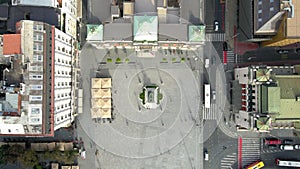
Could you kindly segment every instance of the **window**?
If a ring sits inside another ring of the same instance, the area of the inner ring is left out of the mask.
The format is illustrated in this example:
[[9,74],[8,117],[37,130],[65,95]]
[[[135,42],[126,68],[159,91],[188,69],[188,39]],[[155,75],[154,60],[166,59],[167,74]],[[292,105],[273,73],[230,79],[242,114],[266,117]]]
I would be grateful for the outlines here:
[[43,61],[43,56],[41,55],[33,55],[33,61],[39,62]]
[[33,46],[33,50],[36,51],[42,51],[43,49],[43,45],[41,44],[35,43]]
[[35,30],[42,31],[43,29],[43,25],[34,25],[33,28]]
[[31,118],[31,121],[32,123],[36,123],[40,121],[40,118]]
[[260,9],[259,8],[258,13],[262,13],[262,10]]
[[43,35],[39,35],[38,38],[39,41],[42,41],[43,39]]
[[41,51],[43,50],[43,47],[40,43],[38,46],[38,50]]
[[34,34],[33,37],[35,41],[42,41],[43,39],[43,35],[41,34]]
[[273,3],[274,1],[275,0],[270,0],[270,3]]
[[258,5],[262,5],[262,1],[260,1],[259,0]]
[[33,108],[35,107],[31,108],[31,114],[40,114],[41,113],[41,109],[39,108]]
[[32,90],[42,90],[43,86],[42,88],[42,85],[31,85],[30,88]]
[[40,66],[30,66],[30,71],[42,71],[42,67]]
[[40,80],[44,77],[41,75],[30,75],[30,79],[36,80]]
[[262,22],[262,18],[258,18],[258,22]]
[[272,7],[271,6],[270,11],[274,11],[274,7]]
[[34,96],[30,96],[30,100],[33,101],[41,101],[42,100],[42,96],[36,95],[32,95]]
[[43,25],[38,25],[38,29],[39,31],[43,30]]

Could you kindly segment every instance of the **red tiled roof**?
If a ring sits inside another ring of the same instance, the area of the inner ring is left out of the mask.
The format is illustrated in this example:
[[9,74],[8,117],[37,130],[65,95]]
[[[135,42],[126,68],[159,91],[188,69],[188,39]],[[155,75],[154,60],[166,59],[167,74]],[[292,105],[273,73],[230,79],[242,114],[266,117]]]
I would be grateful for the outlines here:
[[3,55],[20,54],[21,54],[21,34],[4,34],[3,37]]

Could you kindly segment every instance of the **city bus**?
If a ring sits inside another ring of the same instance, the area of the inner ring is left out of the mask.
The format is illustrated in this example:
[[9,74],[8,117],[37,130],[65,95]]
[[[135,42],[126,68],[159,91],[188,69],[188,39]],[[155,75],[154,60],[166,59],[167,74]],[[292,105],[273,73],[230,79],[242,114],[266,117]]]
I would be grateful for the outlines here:
[[204,87],[204,96],[205,94],[204,99],[205,102],[204,107],[206,108],[210,108],[210,100],[211,102],[210,98],[211,100],[210,91],[211,93],[210,88],[210,84],[205,84]]
[[299,167],[300,169],[300,161],[288,161],[284,160],[276,159],[276,163],[278,166],[287,167]]
[[248,165],[247,169],[259,169],[264,167],[264,165],[263,161],[258,161],[254,163],[252,163],[249,167]]

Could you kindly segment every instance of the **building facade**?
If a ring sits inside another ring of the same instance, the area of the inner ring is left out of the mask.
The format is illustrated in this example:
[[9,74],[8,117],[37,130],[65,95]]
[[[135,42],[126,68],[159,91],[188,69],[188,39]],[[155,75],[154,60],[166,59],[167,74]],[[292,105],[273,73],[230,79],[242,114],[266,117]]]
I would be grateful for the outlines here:
[[237,32],[239,35],[238,37],[239,41],[257,42],[261,42],[263,46],[284,46],[300,42],[300,33],[298,29],[300,16],[297,7],[298,9],[300,1],[284,0],[252,0],[246,1],[240,0],[238,1],[239,9],[238,23],[238,28]]
[[[11,58],[12,65],[3,79],[4,83],[3,90],[6,94],[5,98],[10,104],[14,102],[18,103],[15,111],[17,116],[11,116],[8,109],[8,115],[2,116],[2,120],[0,126],[0,134],[37,136],[35,135],[54,136],[54,131],[60,128],[69,126],[72,122],[76,113],[73,112],[72,93],[72,70],[73,60],[72,60],[74,48],[73,43],[74,39],[71,36],[64,33],[53,26],[40,22],[26,20],[22,20],[16,24],[16,34],[8,35],[4,35],[4,39],[3,54],[7,57]],[[12,40],[18,42],[15,40],[18,39],[20,43],[8,43]],[[13,94],[19,97],[9,97]]]

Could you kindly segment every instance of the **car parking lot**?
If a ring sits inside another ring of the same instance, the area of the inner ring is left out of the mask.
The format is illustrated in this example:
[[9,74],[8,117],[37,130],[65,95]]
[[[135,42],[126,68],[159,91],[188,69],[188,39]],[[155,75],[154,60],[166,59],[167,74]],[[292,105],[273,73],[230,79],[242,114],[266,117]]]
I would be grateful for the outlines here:
[[276,165],[275,160],[277,159],[290,160],[299,161],[300,159],[299,152],[300,154],[300,138],[296,137],[287,137],[279,138],[270,137],[266,138],[262,138],[261,141],[261,160],[265,163],[265,167],[268,168],[281,168]]

